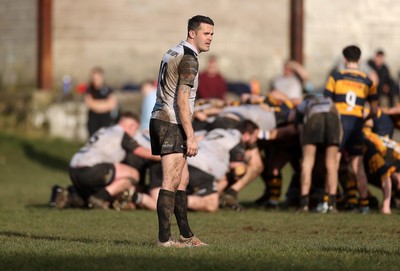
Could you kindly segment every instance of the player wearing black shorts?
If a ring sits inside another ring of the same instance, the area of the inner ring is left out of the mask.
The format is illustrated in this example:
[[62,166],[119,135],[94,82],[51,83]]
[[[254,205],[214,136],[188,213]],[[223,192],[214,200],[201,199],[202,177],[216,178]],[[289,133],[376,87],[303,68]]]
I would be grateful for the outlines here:
[[77,192],[91,207],[108,209],[115,196],[127,189],[137,184],[139,177],[138,171],[134,168],[122,163],[128,153],[132,153],[148,159],[160,159],[151,155],[150,150],[147,150],[140,146],[133,138],[139,125],[139,121],[137,116],[131,113],[126,113],[121,116],[120,121],[116,125],[98,130],[78,152],[72,158],[70,164],[69,172],[71,180]]
[[[198,53],[209,51],[213,35],[214,22],[210,18],[198,15],[188,20],[187,40],[168,50],[161,62],[157,90],[157,97],[150,123],[150,131],[152,154],[161,156],[161,160],[163,172],[163,179],[157,202],[157,211],[159,224],[158,245],[163,247],[180,246],[200,246],[207,245],[194,236],[190,228],[187,217],[187,201],[186,192],[189,176],[186,157],[192,157],[197,154],[198,148],[192,125],[192,118],[194,110],[194,103],[198,86]],[[171,238],[171,225],[170,218],[173,212],[175,215],[180,233],[179,242],[174,242]]]
[[[243,169],[241,174],[236,177],[241,177],[245,172],[246,167],[245,154],[245,145],[256,140],[256,136],[250,136],[257,133],[255,125],[249,122],[240,124],[238,129],[215,129],[205,134],[204,139],[199,142],[199,148],[201,151],[197,156],[188,160],[188,165],[190,178],[187,191],[188,195],[188,208],[192,210],[212,212],[218,209],[219,196],[218,192],[223,190],[227,185],[226,174],[232,169]],[[150,170],[151,190],[157,190],[161,186],[160,177],[162,170],[159,165],[153,165]]]
[[336,162],[341,135],[341,127],[339,114],[333,102],[330,98],[319,96],[313,96],[305,99],[297,108],[296,122],[299,126],[301,142],[303,153],[301,168],[301,188],[300,211],[308,211],[309,205],[309,195],[311,184],[311,178],[317,150],[317,147],[325,148],[325,165],[327,170],[326,177],[326,185],[329,198],[327,209],[324,211],[331,212],[336,212],[336,195],[338,183],[338,177],[337,162]]

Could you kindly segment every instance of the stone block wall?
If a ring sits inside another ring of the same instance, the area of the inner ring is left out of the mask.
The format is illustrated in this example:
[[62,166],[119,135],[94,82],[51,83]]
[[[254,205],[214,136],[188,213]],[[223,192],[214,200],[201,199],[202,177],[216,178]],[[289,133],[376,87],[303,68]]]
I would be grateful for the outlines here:
[[221,70],[228,79],[249,81],[253,77],[257,77],[264,83],[281,71],[282,61],[288,57],[289,39],[289,0],[266,1],[262,0],[243,1],[239,0],[179,0],[157,1],[133,0],[91,0],[75,1],[72,5],[70,0],[54,0],[53,20],[54,26],[54,78],[56,85],[60,85],[62,76],[66,74],[70,74],[75,82],[87,80],[89,70],[96,65],[104,67],[109,83],[117,87],[128,81],[140,82],[145,79],[156,79],[161,58],[168,48],[175,45],[186,38],[186,30],[187,20],[194,15],[203,14],[211,17],[215,22],[215,36],[210,52],[200,55],[200,64],[203,68],[208,55],[213,54],[219,56]]
[[334,64],[341,56],[342,48],[353,43],[361,47],[362,53],[362,58],[364,61],[373,56],[376,50],[380,48],[384,50],[386,54],[387,62],[392,71],[392,76],[396,77],[400,68],[400,24],[400,2],[395,0],[352,0],[354,1],[340,0],[331,1],[327,0],[305,0],[304,58],[306,67],[310,72],[311,78],[316,85],[320,85],[325,82],[328,72],[332,68]]
[[[89,70],[96,65],[104,67],[108,82],[116,88],[127,82],[139,83],[145,79],[153,79],[157,77],[161,55],[170,47],[186,37],[186,23],[188,18],[196,14],[207,14],[215,20],[215,36],[210,53],[200,55],[200,64],[203,68],[208,55],[213,54],[219,56],[222,73],[230,80],[240,80],[247,81],[254,77],[261,81],[263,89],[267,87],[272,78],[281,73],[283,61],[289,57],[289,0],[254,0],[250,1],[236,0],[172,0],[158,1],[136,0],[83,0],[79,1],[63,0],[53,0],[53,73],[54,87],[60,89],[63,75],[71,75],[74,83],[87,82]],[[384,49],[387,55],[387,61],[395,78],[400,68],[400,13],[400,3],[396,0],[304,0],[304,60],[314,85],[321,86],[324,82],[328,72],[340,56],[341,49],[347,44],[356,43],[362,48],[364,60],[371,57],[378,48]],[[19,87],[32,87],[36,85],[37,63],[37,0],[0,0],[0,89],[9,86],[15,89]]]
[[0,90],[4,88],[9,88],[14,89],[18,87],[33,87],[36,85],[37,63],[37,30],[36,26],[37,14],[37,9],[36,0],[0,0]]

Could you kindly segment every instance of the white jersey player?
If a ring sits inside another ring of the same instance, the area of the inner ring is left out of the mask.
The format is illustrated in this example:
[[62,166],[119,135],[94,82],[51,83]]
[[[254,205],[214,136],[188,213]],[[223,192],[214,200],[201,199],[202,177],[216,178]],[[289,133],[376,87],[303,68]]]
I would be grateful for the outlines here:
[[90,138],[85,146],[80,149],[72,158],[69,169],[70,177],[75,188],[78,193],[87,203],[93,207],[107,209],[114,197],[136,183],[139,178],[139,174],[137,170],[129,166],[122,163],[128,153],[133,153],[144,158],[153,159],[160,159],[151,155],[150,150],[139,146],[133,138],[139,125],[139,121],[137,116],[131,113],[123,113],[117,125],[110,127],[101,129]]

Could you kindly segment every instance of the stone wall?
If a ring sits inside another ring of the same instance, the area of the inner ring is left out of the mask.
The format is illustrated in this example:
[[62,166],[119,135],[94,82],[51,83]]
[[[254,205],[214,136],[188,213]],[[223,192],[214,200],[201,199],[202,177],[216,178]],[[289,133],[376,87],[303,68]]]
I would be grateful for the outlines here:
[[323,84],[329,71],[337,60],[341,57],[342,48],[353,43],[361,47],[363,61],[372,57],[377,49],[382,48],[386,53],[388,65],[392,70],[392,75],[397,77],[397,74],[400,68],[400,46],[400,3],[396,0],[337,0],[333,1],[325,0],[305,0],[305,40],[304,44],[305,64],[310,73],[312,81],[317,85]]
[[14,89],[18,87],[34,87],[36,84],[37,64],[37,46],[36,42],[37,32],[36,24],[37,16],[37,11],[36,0],[0,0],[0,89],[7,88]]
[[[33,109],[31,115],[31,120],[34,125],[39,128],[46,124],[49,129],[49,135],[70,140],[79,141],[84,141],[88,138],[87,123],[88,110],[83,101],[83,97],[75,97],[75,99],[50,103],[47,102],[52,95],[48,92],[37,92],[41,95],[34,95],[33,104]],[[119,106],[120,112],[130,111],[140,116],[141,111],[142,95],[138,92],[123,92],[117,91],[116,94]],[[39,106],[40,103],[44,104],[43,100],[48,105],[44,106]]]
[[[109,83],[118,88],[124,83],[129,81],[137,83],[143,80],[157,77],[160,59],[166,49],[185,38],[187,18],[195,14],[207,14],[216,21],[215,36],[210,53],[200,55],[202,68],[209,54],[219,55],[222,73],[230,80],[248,80],[255,76],[261,80],[264,89],[273,77],[281,72],[282,63],[289,56],[289,0],[254,0],[250,1],[236,0],[171,0],[157,1],[135,0],[83,0],[79,1],[63,0],[53,0],[53,64],[54,88],[60,88],[63,75],[71,75],[74,83],[87,81],[89,70],[96,65],[104,67]],[[304,0],[305,18],[304,46],[305,64],[315,85],[322,86],[328,72],[340,55],[341,49],[352,42],[362,47],[364,59],[371,57],[377,48],[382,48],[387,52],[388,63],[396,77],[400,66],[400,34],[400,3],[396,0]],[[36,25],[37,13],[36,0],[0,0],[0,89],[6,86],[17,87],[32,86],[36,84],[37,62]]]
[[75,1],[72,5],[70,0],[54,0],[53,21],[54,25],[54,78],[56,85],[60,85],[62,76],[66,74],[71,75],[74,81],[86,81],[90,68],[96,65],[104,67],[109,82],[117,87],[128,81],[138,82],[148,78],[153,79],[157,77],[161,57],[169,47],[176,45],[179,41],[186,38],[187,19],[194,15],[203,14],[211,17],[215,22],[215,35],[210,53],[200,55],[200,65],[203,66],[208,54],[214,54],[220,57],[220,66],[225,76],[232,80],[249,80],[254,76],[265,82],[280,72],[283,59],[288,58],[289,38],[289,0],[270,1],[258,0],[247,1],[237,0],[179,0],[157,1],[135,0],[89,0]]

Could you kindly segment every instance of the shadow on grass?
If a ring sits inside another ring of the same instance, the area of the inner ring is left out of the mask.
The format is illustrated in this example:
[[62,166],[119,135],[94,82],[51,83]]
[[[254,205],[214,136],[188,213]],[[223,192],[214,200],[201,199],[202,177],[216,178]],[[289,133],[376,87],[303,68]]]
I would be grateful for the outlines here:
[[140,241],[118,240],[97,240],[85,238],[76,238],[57,236],[52,236],[32,234],[20,232],[10,231],[0,231],[0,236],[11,238],[24,238],[36,240],[63,242],[77,242],[91,244],[110,243],[116,245],[128,245],[133,246],[150,247],[154,246],[154,242],[144,241]]
[[[127,250],[126,247],[106,249],[99,247],[94,248],[90,253],[69,249],[67,243],[60,244],[60,248],[54,252],[44,251],[21,251],[10,253],[0,254],[0,270],[39,270],[43,271],[52,270],[56,270],[60,271],[67,270],[82,271],[95,270],[139,270],[143,271],[148,270],[172,270],[176,271],[185,270],[195,271],[214,270],[316,270],[299,266],[294,266],[287,262],[283,262],[278,260],[263,260],[253,261],[247,258],[223,254],[215,250],[211,247],[197,248],[162,248],[156,247],[154,243],[138,243],[124,241],[118,244],[138,246]],[[55,239],[55,241],[64,241],[61,239]],[[14,233],[11,233],[11,237],[15,237]]]
[[26,156],[33,161],[47,167],[66,172],[68,171],[69,161],[63,159],[37,149],[31,143],[23,142],[22,147]]
[[[397,270],[393,265],[387,266],[392,263],[387,257],[381,258],[385,260],[381,269],[377,268],[383,263],[376,263],[375,260],[369,260],[375,255],[389,255],[391,259],[398,254],[394,251],[389,251],[379,248],[370,248],[350,247],[346,245],[329,245],[321,249],[323,253],[316,252],[321,257],[316,260],[314,256],[299,253],[294,255],[292,259],[287,257],[293,254],[282,254],[278,257],[262,257],[258,254],[253,256],[241,250],[231,250],[228,243],[222,246],[211,246],[203,248],[157,248],[153,242],[147,241],[112,240],[94,240],[86,238],[74,238],[40,235],[32,235],[25,233],[13,231],[1,231],[0,237],[15,239],[22,238],[22,240],[12,240],[13,243],[22,242],[44,241],[57,242],[57,246],[51,246],[51,251],[47,245],[35,244],[38,250],[32,250],[31,246],[25,249],[21,248],[0,254],[0,270],[72,270],[76,271],[83,270],[195,270],[325,270]],[[93,245],[84,248],[73,246],[68,242],[79,242]],[[366,259],[356,264],[353,260],[343,262],[342,257],[347,258]],[[361,254],[361,258],[356,254]]]
[[373,255],[374,254],[387,255],[391,255],[398,256],[398,252],[396,251],[389,251],[385,249],[381,248],[376,248],[358,247],[338,246],[329,246],[331,247],[327,247],[320,249],[323,251],[329,252],[344,253],[350,253],[355,254],[353,253],[365,254],[369,254]]
[[[266,270],[260,266],[253,264],[246,265],[235,260],[230,261],[226,259],[222,259],[218,260],[214,258],[205,260],[198,256],[191,258],[186,258],[182,255],[169,255],[173,250],[170,249],[161,256],[161,249],[151,255],[143,253],[139,253],[124,255],[118,255],[110,254],[102,256],[98,255],[94,256],[74,255],[75,256],[65,255],[33,255],[29,253],[21,253],[10,255],[6,257],[1,257],[0,267],[6,268],[2,270],[39,270],[43,271],[52,270],[56,270],[60,271],[67,270],[82,271],[94,270],[98,271],[121,270],[139,270],[143,271],[150,270],[160,270],[164,271],[171,270],[177,271],[216,270]],[[296,270],[288,268],[277,268],[276,263],[273,268],[275,270]],[[182,250],[178,248],[174,250]]]

